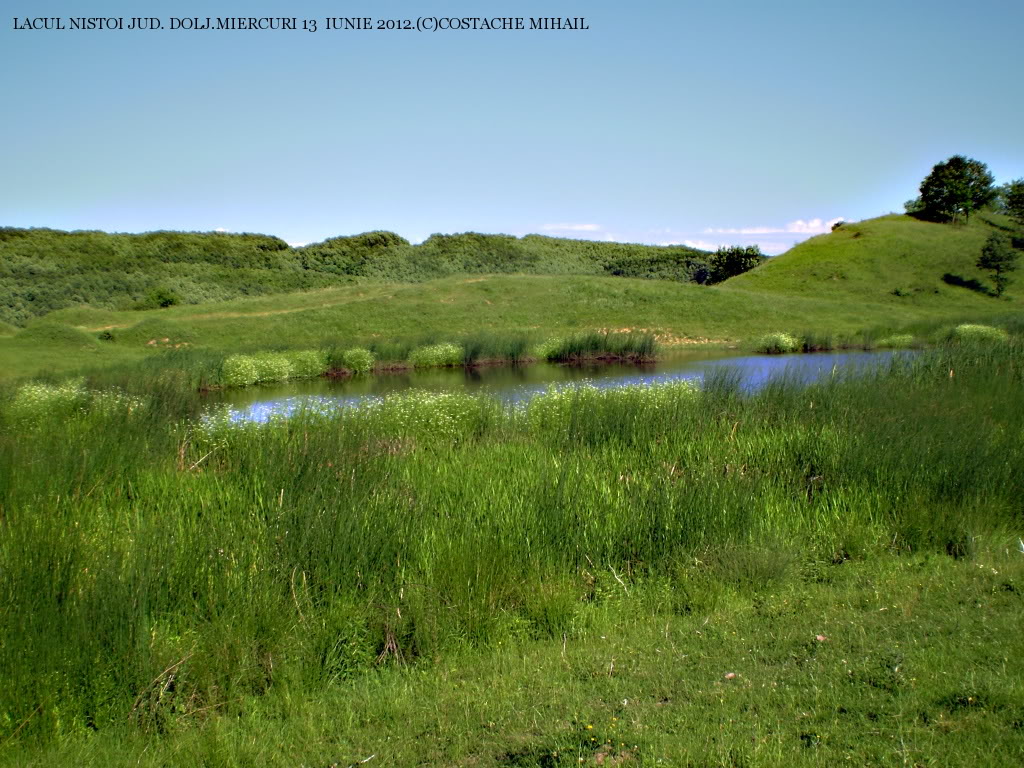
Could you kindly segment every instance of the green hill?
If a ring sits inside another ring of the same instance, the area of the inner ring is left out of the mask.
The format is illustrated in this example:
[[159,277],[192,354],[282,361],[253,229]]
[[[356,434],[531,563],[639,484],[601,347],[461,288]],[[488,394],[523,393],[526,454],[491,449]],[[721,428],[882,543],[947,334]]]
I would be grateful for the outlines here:
[[[12,307],[25,330],[0,324],[0,378],[127,363],[181,347],[224,354],[243,349],[307,347],[394,337],[460,337],[483,331],[528,331],[542,337],[596,329],[647,329],[665,338],[741,342],[773,330],[848,335],[871,329],[903,329],[986,318],[1021,311],[1024,291],[1011,284],[1008,298],[998,300],[987,294],[988,277],[974,266],[986,237],[996,228],[1010,229],[1007,219],[987,213],[962,226],[927,223],[905,216],[889,216],[848,225],[807,241],[751,271],[713,287],[685,282],[702,253],[680,249],[503,235],[435,235],[417,247],[390,233],[366,233],[295,249],[266,236],[174,233],[119,235],[0,230],[0,290],[32,291],[37,297],[29,309]],[[140,309],[132,285],[184,292],[184,302],[158,309]],[[37,320],[48,301],[65,304]],[[203,293],[189,293],[189,279],[202,287]],[[70,265],[66,277],[55,265]]]
[[325,288],[367,279],[397,282],[420,282],[458,274],[504,273],[609,275],[687,281],[706,275],[706,253],[681,246],[661,247],[573,240],[530,235],[522,238],[471,233],[433,236],[416,246],[389,231],[334,238],[296,249],[278,238],[252,234],[157,232],[135,235],[88,231],[67,232],[45,229],[0,228],[0,321],[21,326],[46,313],[88,305],[94,309],[142,309],[181,304],[197,304]]
[[[973,216],[967,225],[956,225],[925,222],[906,215],[891,215],[844,225],[832,232],[809,239],[751,271],[725,281],[724,287],[768,294],[817,297],[825,299],[857,299],[885,305],[919,307],[957,307],[962,311],[988,311],[996,307],[1008,308],[1007,302],[994,300],[984,292],[991,286],[990,276],[976,268],[975,264],[988,235],[995,230],[1012,230],[1010,219],[993,213]],[[1020,307],[1024,289],[1011,286],[1008,292],[1011,304]]]

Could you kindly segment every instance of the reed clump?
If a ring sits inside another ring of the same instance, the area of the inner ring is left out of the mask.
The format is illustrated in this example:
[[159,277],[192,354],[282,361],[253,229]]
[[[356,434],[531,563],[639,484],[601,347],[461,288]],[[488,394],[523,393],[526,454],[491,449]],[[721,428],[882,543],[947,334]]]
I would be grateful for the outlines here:
[[754,348],[760,352],[770,354],[781,354],[795,352],[801,348],[802,344],[802,340],[794,335],[782,332],[773,332],[764,335],[755,341]]
[[626,360],[636,362],[650,361],[655,359],[657,346],[654,334],[641,333],[589,332],[561,338],[550,338],[534,347],[533,352],[538,358],[556,362],[570,363],[591,360]]

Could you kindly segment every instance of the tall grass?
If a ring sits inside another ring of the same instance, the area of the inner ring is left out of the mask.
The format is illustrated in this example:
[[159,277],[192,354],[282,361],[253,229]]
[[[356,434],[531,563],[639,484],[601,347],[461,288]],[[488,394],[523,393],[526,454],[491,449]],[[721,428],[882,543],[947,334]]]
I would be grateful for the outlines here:
[[562,338],[551,339],[537,347],[537,355],[545,359],[558,362],[574,362],[596,359],[607,359],[641,361],[653,360],[656,353],[656,343],[654,335],[650,333],[632,333],[590,332],[577,334]]
[[[47,742],[126,722],[159,734],[217,713],[240,713],[247,699],[273,689],[315,691],[374,665],[436,658],[465,645],[490,645],[511,637],[561,637],[577,631],[581,606],[603,599],[605,578],[613,588],[669,583],[683,612],[718,589],[693,562],[711,563],[733,589],[773,580],[796,562],[832,563],[892,549],[962,557],[980,538],[1020,536],[1024,433],[1022,344],[1013,339],[1002,345],[960,343],[856,377],[840,376],[805,388],[784,381],[746,397],[723,378],[701,393],[687,386],[611,391],[586,388],[553,392],[519,408],[469,396],[412,394],[330,414],[311,413],[257,427],[196,418],[195,405],[153,395],[142,409],[110,408],[76,394],[74,410],[39,408],[31,425],[20,418],[17,391],[0,409],[0,740]],[[146,376],[123,387],[126,396],[159,382]]]

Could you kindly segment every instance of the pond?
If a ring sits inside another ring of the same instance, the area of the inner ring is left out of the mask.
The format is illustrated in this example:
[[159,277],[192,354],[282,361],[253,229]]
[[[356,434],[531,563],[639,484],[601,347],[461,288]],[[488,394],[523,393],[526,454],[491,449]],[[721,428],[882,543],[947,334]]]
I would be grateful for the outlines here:
[[649,385],[681,379],[700,381],[706,376],[726,371],[736,378],[743,389],[753,391],[777,376],[795,377],[808,381],[839,370],[853,370],[887,362],[894,354],[903,355],[908,353],[888,350],[867,352],[859,351],[785,355],[757,355],[727,350],[689,350],[672,352],[656,362],[645,364],[612,364],[560,365],[545,363],[516,366],[506,365],[484,366],[468,369],[444,369],[412,370],[338,379],[320,378],[223,391],[211,395],[211,399],[230,406],[233,420],[263,422],[274,415],[287,414],[307,406],[356,405],[361,401],[414,389],[438,392],[462,392],[488,394],[508,403],[522,402],[552,386],[570,386],[584,382],[599,387]]

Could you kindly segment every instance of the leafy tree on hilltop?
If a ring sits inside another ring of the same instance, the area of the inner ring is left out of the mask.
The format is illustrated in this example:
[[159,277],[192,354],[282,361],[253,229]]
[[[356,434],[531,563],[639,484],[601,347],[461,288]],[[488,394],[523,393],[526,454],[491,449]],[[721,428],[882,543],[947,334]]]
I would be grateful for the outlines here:
[[1011,244],[1010,240],[1005,236],[999,233],[992,233],[988,238],[980,256],[976,264],[978,268],[992,271],[996,290],[996,296],[1001,297],[1010,280],[1008,273],[1017,269],[1020,254]]
[[1024,225],[1024,178],[1012,181],[1003,186],[1003,204],[1006,213],[1016,220],[1019,224]]
[[710,275],[707,281],[708,285],[719,283],[729,278],[746,272],[764,262],[768,258],[761,253],[759,246],[733,246],[726,248],[719,248],[709,259]]
[[927,218],[937,221],[955,221],[961,213],[967,221],[971,212],[977,210],[991,201],[995,195],[993,185],[994,179],[984,163],[956,154],[946,161],[936,164],[920,186],[921,213]]

